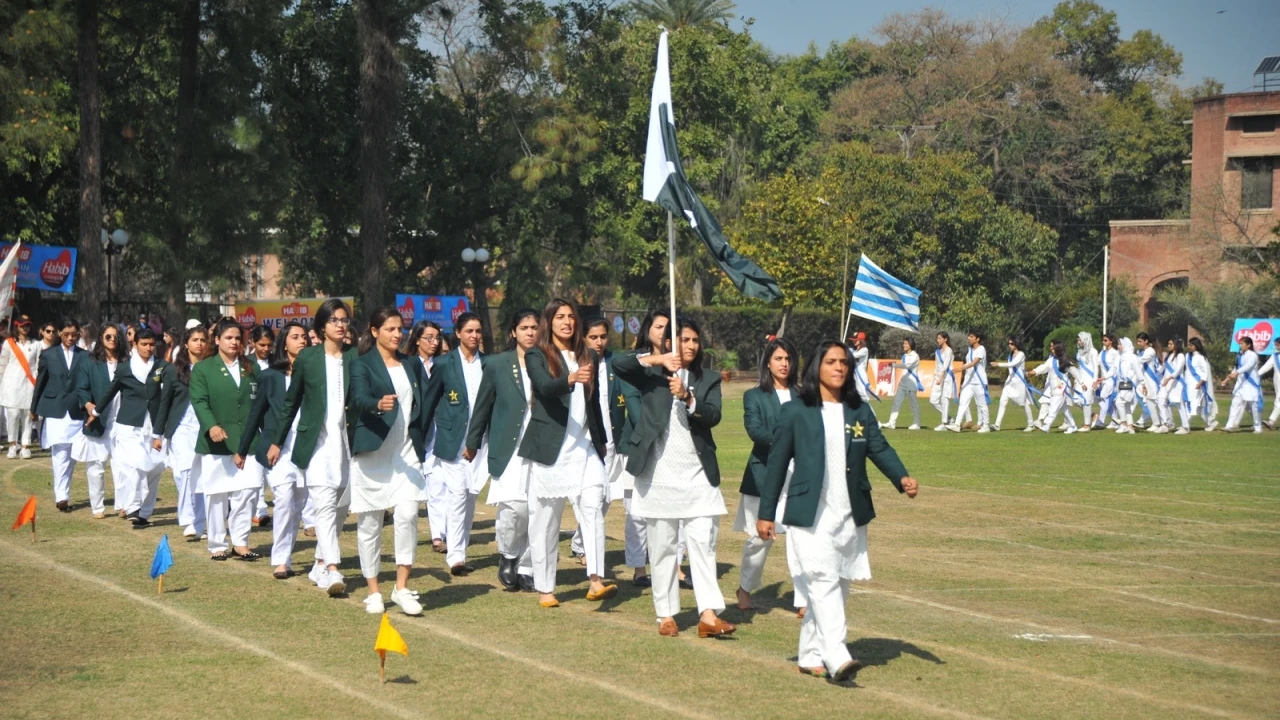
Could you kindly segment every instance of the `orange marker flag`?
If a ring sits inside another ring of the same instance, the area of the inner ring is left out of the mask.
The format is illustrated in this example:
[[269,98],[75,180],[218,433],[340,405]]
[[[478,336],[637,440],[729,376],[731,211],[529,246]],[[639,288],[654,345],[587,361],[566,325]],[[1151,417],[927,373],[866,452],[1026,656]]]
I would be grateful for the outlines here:
[[384,612],[382,617],[374,648],[380,657],[380,680],[385,683],[385,665],[386,655],[388,651],[399,653],[407,657],[409,648],[401,636],[389,622],[388,615]]
[[36,516],[36,498],[33,494],[24,505],[11,529],[15,531],[29,522],[31,526],[33,542],[35,541],[35,534],[36,528],[35,524]]

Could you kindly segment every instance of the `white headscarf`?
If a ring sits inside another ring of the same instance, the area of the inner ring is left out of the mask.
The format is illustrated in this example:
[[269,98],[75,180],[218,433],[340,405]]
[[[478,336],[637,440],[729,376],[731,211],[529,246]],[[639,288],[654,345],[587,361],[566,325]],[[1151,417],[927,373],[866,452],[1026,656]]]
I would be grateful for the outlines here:
[[141,358],[136,348],[134,348],[131,353],[129,362],[131,371],[135,378],[141,383],[145,385],[149,374],[154,365],[155,359],[153,354],[151,359],[144,362]]
[[1077,334],[1082,344],[1078,351],[1082,354],[1088,355],[1094,352],[1093,342],[1091,332],[1083,331]]
[[1120,338],[1120,348],[1122,360],[1128,357],[1136,357],[1135,348],[1129,337]]

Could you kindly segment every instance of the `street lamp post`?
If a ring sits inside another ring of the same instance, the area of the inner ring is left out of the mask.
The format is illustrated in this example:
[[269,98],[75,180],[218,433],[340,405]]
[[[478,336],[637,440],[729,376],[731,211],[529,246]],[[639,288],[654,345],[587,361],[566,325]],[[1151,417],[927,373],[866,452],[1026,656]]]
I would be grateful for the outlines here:
[[107,296],[107,316],[109,320],[112,305],[112,298],[113,282],[112,273],[113,257],[121,253],[129,241],[130,237],[129,233],[120,227],[109,234],[104,228],[101,232],[101,237],[104,253],[107,259],[107,273],[108,277]]
[[480,318],[482,329],[482,338],[487,352],[493,352],[493,341],[489,324],[484,265],[491,258],[488,250],[482,247],[473,249],[469,247],[463,249],[461,256],[464,263],[470,266],[473,274],[473,309]]

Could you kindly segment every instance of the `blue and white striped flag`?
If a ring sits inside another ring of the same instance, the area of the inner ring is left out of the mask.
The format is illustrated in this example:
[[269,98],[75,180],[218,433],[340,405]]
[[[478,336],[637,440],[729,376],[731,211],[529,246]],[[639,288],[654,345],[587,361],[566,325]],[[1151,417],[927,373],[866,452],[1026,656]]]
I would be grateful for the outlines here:
[[902,282],[883,270],[863,254],[860,260],[853,293],[849,307],[850,313],[890,326],[915,331],[919,330],[919,299],[921,291]]

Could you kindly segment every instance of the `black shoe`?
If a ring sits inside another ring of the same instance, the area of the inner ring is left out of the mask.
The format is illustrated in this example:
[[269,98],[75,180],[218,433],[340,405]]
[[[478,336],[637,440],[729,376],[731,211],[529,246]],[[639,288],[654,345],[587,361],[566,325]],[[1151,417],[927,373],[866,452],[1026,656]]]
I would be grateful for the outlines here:
[[72,511],[69,501],[56,501],[56,507],[60,512],[69,513]]
[[649,588],[653,585],[650,576],[646,575],[644,576],[638,576],[633,578],[632,584],[637,587],[645,588]]
[[520,590],[527,592],[536,592],[532,576],[528,575],[517,575],[517,582]]
[[499,557],[498,578],[503,587],[508,590],[518,590],[518,581],[517,576],[518,562],[518,558],[507,558],[500,555]]
[[461,577],[466,576],[474,572],[475,568],[468,564],[464,563],[460,563],[450,568],[451,575]]
[[148,518],[137,517],[133,519],[132,524],[133,529],[144,529],[150,527],[151,524]]
[[679,588],[687,590],[693,590],[694,588],[693,584],[691,580],[686,573],[686,577],[682,578],[678,581]]
[[137,510],[132,512],[128,513],[124,516],[124,519],[136,522],[140,517]]

